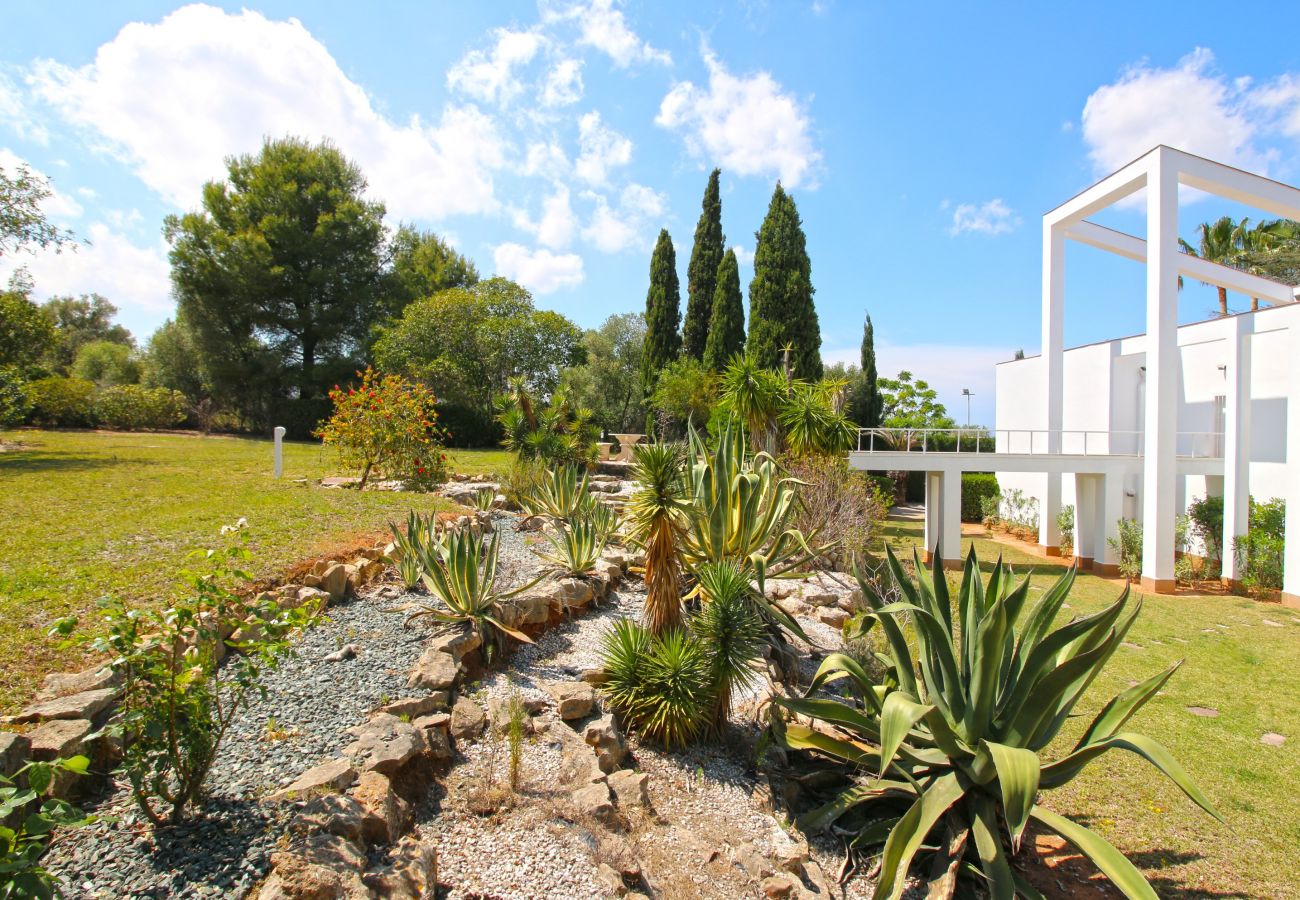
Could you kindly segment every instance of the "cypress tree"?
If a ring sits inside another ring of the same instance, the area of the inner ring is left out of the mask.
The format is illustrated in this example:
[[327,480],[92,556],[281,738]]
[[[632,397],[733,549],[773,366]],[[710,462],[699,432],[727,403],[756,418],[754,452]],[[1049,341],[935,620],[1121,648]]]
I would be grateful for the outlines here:
[[661,369],[677,357],[682,343],[678,330],[680,322],[680,293],[674,246],[667,230],[662,228],[652,255],[650,270],[650,282],[646,304],[646,330],[642,364],[643,384],[647,396],[652,392]]
[[783,347],[792,346],[791,361],[794,376],[808,379],[819,379],[823,371],[820,353],[821,335],[814,304],[810,262],[806,249],[806,240],[795,203],[778,182],[762,225],[756,236],[755,271],[749,290],[750,310],[748,346],[761,365],[771,369],[781,366]]
[[741,294],[737,259],[734,250],[727,250],[723,257],[716,273],[716,284],[703,361],[708,370],[718,372],[722,370],[733,355],[744,351],[745,338],[743,301]]
[[853,399],[849,415],[851,419],[863,428],[872,428],[879,427],[883,403],[878,386],[878,374],[874,346],[874,331],[871,319],[868,314],[865,318],[861,352],[861,370],[858,376],[859,382],[854,386]]
[[688,301],[682,336],[684,353],[698,360],[702,360],[705,352],[719,268],[723,258],[725,239],[721,227],[720,170],[715,168],[710,175],[702,203],[702,211],[696,227],[692,252],[687,272],[688,280]]

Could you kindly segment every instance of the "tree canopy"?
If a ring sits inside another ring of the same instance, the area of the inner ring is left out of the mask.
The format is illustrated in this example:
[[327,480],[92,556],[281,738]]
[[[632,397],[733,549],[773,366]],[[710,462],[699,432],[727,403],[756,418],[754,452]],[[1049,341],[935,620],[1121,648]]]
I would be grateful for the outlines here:
[[73,241],[73,234],[50,223],[40,206],[54,194],[48,182],[23,164],[10,173],[0,166],[0,258],[17,250],[33,250],[53,247],[57,251]]
[[659,372],[679,354],[681,339],[678,331],[681,319],[679,282],[676,266],[676,256],[671,238],[666,229],[661,229],[651,259],[649,288],[647,294],[645,319],[647,328],[642,362],[643,372],[643,388],[652,393]]
[[473,262],[455,251],[447,241],[432,232],[423,232],[410,225],[402,224],[394,233],[389,243],[390,266],[385,273],[382,291],[385,310],[389,316],[398,316],[409,303],[450,288],[471,286],[479,281],[479,274]]
[[52,350],[58,340],[54,321],[47,311],[30,300],[23,285],[12,282],[10,288],[0,292],[0,367],[12,366],[27,369],[34,367]]
[[745,344],[744,311],[740,287],[737,257],[734,250],[728,250],[723,256],[718,269],[710,322],[703,360],[706,368],[715,372],[721,372],[733,356],[744,351]]
[[720,269],[723,260],[725,240],[721,223],[720,170],[715,168],[710,175],[703,198],[701,214],[696,226],[692,251],[687,271],[688,303],[682,331],[682,347],[685,354],[699,361],[704,359]]
[[754,275],[749,288],[750,314],[747,347],[762,367],[775,368],[781,365],[783,349],[791,346],[791,363],[795,377],[816,380],[822,375],[820,327],[813,301],[811,270],[802,223],[793,198],[777,183],[766,216],[756,236]]
[[904,370],[894,379],[883,378],[879,380],[882,401],[881,424],[889,428],[930,428],[941,429],[956,427],[953,419],[948,416],[945,406],[937,400],[937,393],[925,380],[915,379],[911,372]]
[[868,428],[880,427],[881,422],[882,400],[877,369],[874,344],[874,329],[870,316],[866,315],[860,352],[861,368],[852,374],[848,415],[859,427]]
[[562,375],[562,384],[575,404],[592,410],[594,422],[607,432],[628,433],[643,427],[645,422],[645,399],[642,381],[641,363],[646,329],[644,317],[639,312],[612,315],[597,329],[588,330],[582,338],[587,357],[585,364],[567,369]]
[[70,369],[81,347],[93,341],[104,341],[134,347],[135,342],[130,330],[114,321],[119,309],[97,292],[76,297],[67,296],[51,298],[42,305],[56,325],[57,339],[49,360],[53,367],[65,372]]

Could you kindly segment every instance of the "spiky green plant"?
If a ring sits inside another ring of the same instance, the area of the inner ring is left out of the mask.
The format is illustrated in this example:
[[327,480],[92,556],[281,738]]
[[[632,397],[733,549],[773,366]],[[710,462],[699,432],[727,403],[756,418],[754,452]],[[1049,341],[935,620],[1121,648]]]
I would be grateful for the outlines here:
[[734,562],[704,565],[697,574],[702,602],[699,611],[690,618],[690,631],[702,646],[712,689],[712,706],[708,724],[715,733],[720,733],[726,724],[730,713],[734,692],[752,684],[757,675],[749,665],[758,658],[766,642],[764,624],[753,603],[749,580]]
[[568,524],[562,524],[557,528],[559,532],[546,536],[554,552],[537,554],[550,563],[566,575],[584,576],[592,570],[603,552],[605,544],[594,524],[586,519],[576,519]]
[[[879,624],[889,647],[883,684],[875,684],[855,661],[840,653],[826,657],[804,699],[773,698],[778,707],[817,720],[819,728],[774,720],[773,729],[787,748],[812,751],[842,762],[852,785],[799,821],[802,827],[815,831],[847,817],[853,832],[850,853],[881,852],[875,898],[896,898],[902,893],[909,868],[919,854],[931,855],[932,896],[952,896],[959,873],[982,873],[982,885],[994,900],[1040,896],[1009,865],[1031,819],[1079,848],[1128,897],[1155,900],[1156,895],[1137,868],[1096,833],[1035,803],[1039,791],[1063,786],[1109,749],[1126,749],[1148,760],[1213,817],[1221,817],[1163,746],[1138,733],[1122,730],[1131,717],[1168,681],[1181,662],[1110,699],[1068,753],[1048,762],[1040,757],[1123,640],[1142,608],[1125,589],[1115,603],[1097,613],[1052,628],[1076,576],[1072,568],[1047,590],[1022,621],[1029,595],[1028,579],[1014,585],[1011,571],[998,560],[985,586],[973,549],[966,560],[954,614],[947,582],[940,565],[928,574],[916,559],[917,578],[908,578],[891,550],[887,564],[900,599],[889,603],[858,577],[870,610],[860,618],[855,638]],[[858,703],[812,698],[812,691],[831,680],[843,681]],[[914,627],[915,654],[899,623],[906,616]]]
[[778,413],[778,419],[785,433],[786,443],[795,454],[822,453],[833,453],[846,450],[851,446],[855,433],[853,425],[835,406],[836,392],[842,389],[839,382],[829,381],[813,384],[797,381],[790,385],[786,398]]
[[545,517],[554,521],[567,523],[587,513],[596,502],[588,490],[588,478],[585,472],[580,476],[576,466],[556,466],[543,474],[534,489],[520,497],[521,504],[530,517]]
[[563,389],[555,391],[546,405],[535,402],[524,377],[511,378],[507,393],[494,400],[498,410],[497,419],[503,427],[504,435],[503,444],[521,458],[541,460],[553,464],[575,464],[590,467],[596,462],[596,444],[601,430],[594,424],[591,410],[575,406]]
[[506,636],[522,642],[533,643],[527,635],[503,624],[500,617],[500,602],[535,585],[542,576],[510,591],[498,592],[496,588],[498,545],[497,534],[487,538],[475,535],[466,528],[451,532],[425,553],[426,565],[421,577],[426,587],[444,605],[436,606],[421,602],[407,603],[393,610],[408,613],[406,624],[427,617],[447,628],[463,628],[477,633],[481,640],[486,658],[490,662],[503,645]]
[[422,557],[416,553],[404,553],[398,556],[396,566],[400,578],[405,589],[409,591],[413,589],[420,583],[423,572]]
[[588,508],[580,512],[576,519],[590,523],[595,529],[601,540],[608,544],[616,541],[622,522],[620,513],[610,505],[597,501],[593,496],[593,501]]
[[762,366],[753,354],[741,353],[732,356],[721,376],[718,407],[725,413],[738,418],[744,425],[756,449],[776,452],[779,439],[779,414],[783,404],[786,385],[780,373]]
[[471,504],[474,509],[485,512],[491,511],[494,505],[496,497],[495,492],[489,488],[485,488],[475,492],[471,498]]
[[607,680],[601,686],[612,709],[622,715],[647,739],[661,744],[670,749],[686,746],[698,735],[708,719],[713,695],[708,664],[701,643],[681,628],[671,628],[657,636],[630,620],[623,620],[605,634],[601,657]]
[[645,549],[644,577],[647,591],[644,609],[645,622],[651,633],[658,634],[682,624],[682,607],[680,543],[684,535],[684,524],[690,508],[686,498],[683,476],[683,457],[679,447],[667,444],[635,445],[632,474],[639,486],[628,504],[630,522],[629,539]]
[[400,528],[393,522],[388,523],[394,537],[396,556],[395,562],[400,576],[407,590],[414,588],[424,571],[431,548],[442,540],[437,527],[436,513],[431,512],[425,516],[411,509],[404,528]]

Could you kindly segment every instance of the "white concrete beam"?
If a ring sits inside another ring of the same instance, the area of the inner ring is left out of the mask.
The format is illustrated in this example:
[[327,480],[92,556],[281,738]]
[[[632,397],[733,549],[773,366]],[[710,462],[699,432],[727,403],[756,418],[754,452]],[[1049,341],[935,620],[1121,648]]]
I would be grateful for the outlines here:
[[1146,185],[1151,158],[1155,150],[1147,153],[1073,197],[1044,215],[1044,225],[1069,224],[1080,220],[1123,199]]
[[1188,186],[1259,209],[1283,218],[1300,220],[1300,189],[1173,148],[1162,148],[1166,159],[1171,160],[1179,172],[1179,181]]

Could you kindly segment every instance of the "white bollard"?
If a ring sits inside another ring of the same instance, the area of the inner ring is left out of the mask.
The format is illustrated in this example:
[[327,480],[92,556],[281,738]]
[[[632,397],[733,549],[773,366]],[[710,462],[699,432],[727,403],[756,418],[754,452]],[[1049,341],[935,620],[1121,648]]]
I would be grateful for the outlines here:
[[274,477],[278,479],[282,476],[283,466],[282,442],[286,431],[285,427],[276,427],[274,430]]

